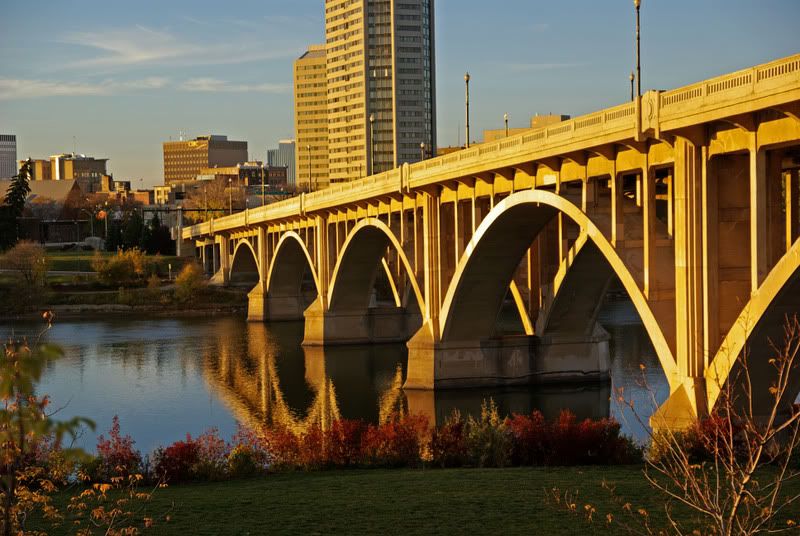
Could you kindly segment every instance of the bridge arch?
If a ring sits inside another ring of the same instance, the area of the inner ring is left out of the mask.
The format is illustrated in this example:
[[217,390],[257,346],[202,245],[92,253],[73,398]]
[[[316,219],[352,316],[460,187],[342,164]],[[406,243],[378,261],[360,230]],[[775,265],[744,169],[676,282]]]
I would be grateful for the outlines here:
[[314,263],[302,238],[295,231],[288,231],[282,235],[276,247],[267,277],[266,286],[266,299],[270,320],[298,320],[303,318],[303,313],[307,305],[303,289],[303,282],[306,273],[310,273],[314,283],[315,289],[318,296],[320,287],[317,272],[314,267]]
[[[366,310],[369,306],[371,292],[378,270],[387,266],[382,261],[388,246],[397,251],[398,259],[407,275],[412,292],[420,309],[424,311],[424,298],[417,281],[412,267],[403,249],[391,229],[383,222],[376,218],[368,218],[359,222],[350,233],[344,243],[332,275],[328,295],[328,311],[342,310],[353,311]],[[395,304],[401,304],[406,300],[400,298],[395,287]]]
[[243,282],[256,284],[260,279],[260,275],[261,271],[257,260],[257,256],[255,250],[248,240],[244,239],[239,241],[235,246],[230,267],[230,280],[232,283]]
[[[511,195],[496,205],[479,226],[459,262],[442,304],[441,323],[441,339],[442,343],[487,339],[492,336],[496,318],[514,272],[525,252],[547,223],[560,212],[579,226],[581,235],[592,242],[591,247],[583,246],[587,253],[592,252],[606,263],[619,279],[629,295],[653,343],[661,365],[671,386],[676,382],[676,363],[665,337],[635,280],[617,253],[596,225],[578,207],[555,193],[543,190],[525,190]],[[568,270],[562,277],[569,277]]]
[[[753,393],[766,394],[775,377],[775,369],[768,363],[777,351],[783,349],[785,316],[800,313],[800,240],[797,240],[771,271],[746,305],[724,338],[722,344],[706,370],[706,385],[709,409],[713,409],[727,382],[736,376],[737,367],[741,366],[743,353],[747,351],[747,362]],[[784,404],[792,404],[800,391],[800,372],[796,371],[788,390],[789,395]],[[765,415],[772,397],[759,396],[753,399],[755,415]]]

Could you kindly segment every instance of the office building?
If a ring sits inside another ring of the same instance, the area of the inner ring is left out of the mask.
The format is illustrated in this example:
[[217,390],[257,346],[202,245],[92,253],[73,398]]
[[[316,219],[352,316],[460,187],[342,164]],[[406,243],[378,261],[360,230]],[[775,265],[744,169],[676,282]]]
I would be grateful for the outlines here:
[[327,186],[329,182],[328,155],[328,138],[326,60],[325,45],[312,45],[294,64],[295,166],[295,185],[302,191],[310,190],[312,182],[317,189]]
[[[424,144],[426,155],[436,154],[434,26],[433,0],[325,0],[325,87],[327,95],[326,118],[319,113],[298,114],[305,111],[296,82],[296,109],[297,169],[298,184],[302,181],[305,150],[311,145],[312,178],[315,160],[314,144],[302,144],[301,127],[309,131],[312,125],[327,125],[328,176],[331,183],[345,182],[400,166],[405,162],[417,162],[421,157],[420,145]],[[310,60],[309,55],[316,54],[321,62],[322,47],[313,47],[296,62],[296,67]]]
[[296,166],[295,157],[295,140],[291,139],[279,140],[278,148],[268,150],[267,155],[267,164],[272,167],[283,167],[287,168],[286,181],[289,185],[295,185],[295,170]]
[[169,141],[163,143],[164,184],[194,181],[203,168],[232,166],[248,160],[248,149],[246,141],[229,141],[226,136],[214,135],[206,135],[190,140]]
[[12,134],[0,134],[0,179],[6,179],[11,178],[18,174],[17,163],[17,150],[16,135]]

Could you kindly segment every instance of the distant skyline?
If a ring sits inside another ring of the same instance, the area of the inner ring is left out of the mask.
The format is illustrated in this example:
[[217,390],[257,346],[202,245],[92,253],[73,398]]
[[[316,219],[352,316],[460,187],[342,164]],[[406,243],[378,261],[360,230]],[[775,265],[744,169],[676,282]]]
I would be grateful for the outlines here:
[[[248,142],[251,159],[265,160],[267,148],[277,147],[279,139],[293,137],[292,62],[309,44],[324,42],[324,0],[171,1],[107,2],[80,0],[70,2],[5,0],[0,29],[0,133],[16,133],[19,159],[73,151],[109,159],[109,169],[118,180],[132,180],[134,187],[162,184],[162,141],[178,138],[180,130],[191,136],[213,133]],[[464,71],[470,71],[471,138],[480,139],[483,129],[502,128],[503,114],[508,111],[512,128],[526,126],[531,115],[551,113],[578,115],[627,101],[630,90],[628,77],[634,65],[634,12],[632,0],[575,0],[571,1],[507,0],[492,3],[474,0],[436,0],[438,142],[441,147],[464,141]],[[800,52],[797,36],[800,4],[797,0],[642,0],[642,88],[668,89]]]

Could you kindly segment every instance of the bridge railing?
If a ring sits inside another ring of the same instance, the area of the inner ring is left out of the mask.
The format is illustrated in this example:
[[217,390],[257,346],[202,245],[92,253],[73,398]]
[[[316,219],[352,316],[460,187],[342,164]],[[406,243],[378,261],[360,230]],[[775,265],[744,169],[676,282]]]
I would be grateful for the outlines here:
[[737,97],[742,97],[767,91],[786,85],[787,81],[795,81],[800,82],[800,54],[758,66],[749,68],[702,82],[660,93],[660,115],[662,119],[684,114],[688,111],[700,110],[707,105],[711,105]]
[[[630,102],[552,125],[530,130],[490,143],[481,144],[465,150],[411,164],[408,186],[414,188],[441,180],[442,168],[457,174],[462,169],[491,165],[493,159],[498,162],[509,161],[522,154],[556,152],[566,144],[593,138],[600,134],[606,135],[635,129],[636,103]],[[672,90],[658,93],[658,121],[669,120],[703,111],[704,107],[717,105],[733,98],[778,91],[785,87],[796,88],[800,81],[800,54]],[[289,218],[310,210],[323,209],[354,201],[353,192],[360,198],[369,198],[400,190],[403,186],[403,172],[401,167],[358,180],[334,185],[324,190],[278,202],[267,206],[184,229],[184,237],[191,238],[256,222]]]

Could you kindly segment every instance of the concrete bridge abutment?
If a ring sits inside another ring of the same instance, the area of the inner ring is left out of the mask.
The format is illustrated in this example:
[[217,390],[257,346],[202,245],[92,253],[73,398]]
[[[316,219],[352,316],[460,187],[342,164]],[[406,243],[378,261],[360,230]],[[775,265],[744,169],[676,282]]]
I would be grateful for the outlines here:
[[304,313],[305,327],[303,345],[314,346],[361,344],[405,343],[421,323],[421,317],[419,313],[404,307],[384,306],[371,307],[364,310],[324,310],[318,298]]
[[404,389],[442,389],[559,383],[602,382],[610,380],[610,364],[609,335],[598,323],[595,330],[588,336],[571,337],[562,335],[540,337],[523,335],[497,337],[484,340],[433,342],[428,328],[422,328],[408,343],[408,371]]

